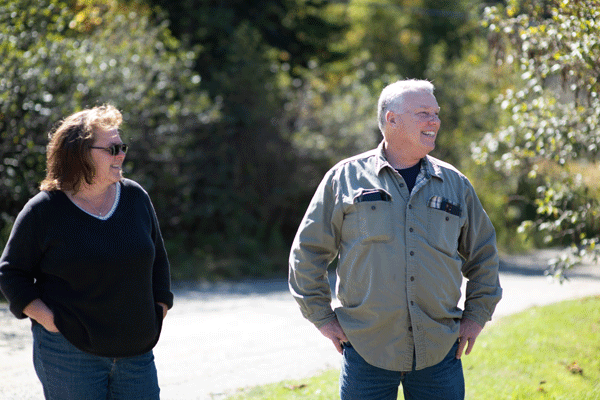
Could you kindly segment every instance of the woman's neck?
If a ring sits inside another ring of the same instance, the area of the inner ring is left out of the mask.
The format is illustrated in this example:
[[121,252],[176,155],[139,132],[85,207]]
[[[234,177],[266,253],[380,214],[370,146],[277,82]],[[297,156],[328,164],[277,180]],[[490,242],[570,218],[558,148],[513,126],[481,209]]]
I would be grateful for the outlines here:
[[115,186],[112,182],[110,185],[83,185],[76,193],[72,192],[65,192],[71,200],[81,208],[94,215],[102,216],[106,214],[112,207],[116,193]]
[[76,193],[71,192],[74,196],[88,200],[92,201],[102,197],[106,195],[107,191],[111,191],[114,184],[103,185],[95,184],[89,185],[83,184]]

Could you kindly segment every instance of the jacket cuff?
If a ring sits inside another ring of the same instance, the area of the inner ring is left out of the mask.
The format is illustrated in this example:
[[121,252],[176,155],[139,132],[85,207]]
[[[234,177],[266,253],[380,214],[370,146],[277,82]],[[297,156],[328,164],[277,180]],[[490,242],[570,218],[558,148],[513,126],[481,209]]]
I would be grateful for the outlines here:
[[154,294],[154,300],[157,304],[159,302],[167,305],[168,309],[171,309],[173,306],[174,296],[172,292],[165,290],[159,290],[161,291],[156,291]]
[[22,311],[33,301],[40,298],[40,294],[37,290],[32,288],[32,289],[19,294],[19,296],[15,298],[9,299],[9,308],[12,313],[19,319],[24,319],[28,317]]
[[333,310],[331,308],[325,310],[314,313],[308,316],[307,319],[312,323],[318,328],[320,328],[328,323],[333,320],[337,318]]
[[463,313],[462,318],[465,318],[477,323],[478,324],[482,327],[484,327],[487,322],[491,320],[491,316],[487,316],[480,312],[477,312],[473,310],[465,310]]

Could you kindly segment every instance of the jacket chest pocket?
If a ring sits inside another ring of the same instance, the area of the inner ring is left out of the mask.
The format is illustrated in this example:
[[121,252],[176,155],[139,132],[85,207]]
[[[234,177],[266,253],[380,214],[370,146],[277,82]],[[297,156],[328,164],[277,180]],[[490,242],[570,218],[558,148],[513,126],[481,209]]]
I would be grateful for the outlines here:
[[393,214],[393,203],[390,196],[384,191],[380,189],[381,196],[372,199],[365,196],[361,201],[361,196],[355,200],[358,218],[357,227],[359,238],[362,244],[378,242],[390,242],[394,237]]
[[431,246],[440,251],[452,256],[457,252],[459,243],[458,243],[461,230],[461,219],[458,215],[454,215],[445,211],[428,207],[428,227],[427,231],[428,241]]

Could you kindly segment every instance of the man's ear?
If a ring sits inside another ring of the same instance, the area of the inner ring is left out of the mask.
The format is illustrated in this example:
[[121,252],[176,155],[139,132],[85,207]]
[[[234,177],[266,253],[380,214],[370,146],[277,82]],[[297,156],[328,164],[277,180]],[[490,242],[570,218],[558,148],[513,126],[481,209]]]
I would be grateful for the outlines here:
[[395,125],[397,117],[395,113],[391,111],[387,111],[386,114],[386,123],[390,125]]

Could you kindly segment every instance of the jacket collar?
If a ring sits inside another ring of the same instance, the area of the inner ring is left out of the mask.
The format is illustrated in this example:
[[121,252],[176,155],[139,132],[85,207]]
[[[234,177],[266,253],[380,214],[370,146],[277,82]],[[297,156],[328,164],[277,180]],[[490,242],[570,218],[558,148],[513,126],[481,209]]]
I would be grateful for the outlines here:
[[[435,177],[443,181],[442,171],[439,162],[440,161],[435,158],[428,155],[421,159],[421,170],[424,174],[427,179],[431,177]],[[375,151],[376,156],[375,167],[377,174],[380,174],[383,169],[387,167],[393,169],[393,168],[386,158],[384,150],[384,142],[382,141],[378,146]]]

